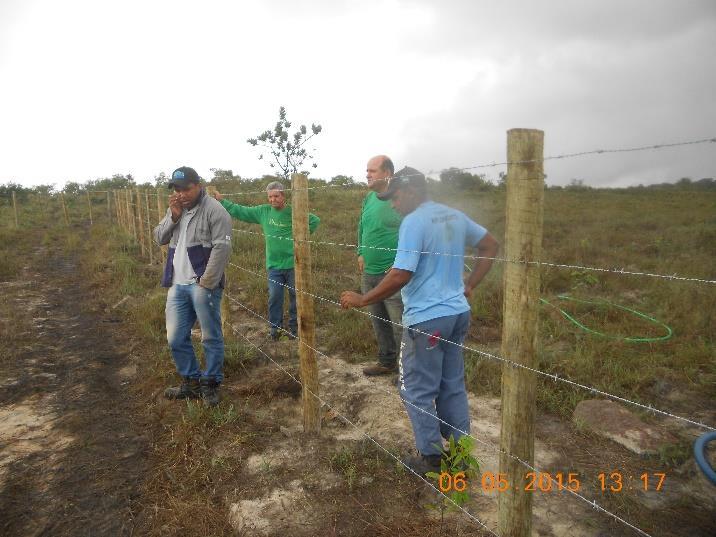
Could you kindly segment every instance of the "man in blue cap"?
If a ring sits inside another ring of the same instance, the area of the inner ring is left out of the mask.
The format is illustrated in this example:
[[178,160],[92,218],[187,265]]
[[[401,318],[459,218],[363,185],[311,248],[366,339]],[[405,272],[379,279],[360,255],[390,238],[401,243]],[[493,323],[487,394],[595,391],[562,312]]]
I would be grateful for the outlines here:
[[[363,295],[345,290],[340,297],[342,308],[364,307],[392,295],[400,288],[404,305],[402,338],[399,365],[400,389],[414,432],[418,456],[405,458],[404,462],[418,473],[439,472],[442,453],[442,440],[453,436],[457,442],[470,428],[468,401],[464,381],[463,343],[469,326],[470,308],[467,298],[488,272],[500,245],[487,230],[459,211],[428,199],[426,177],[416,169],[405,167],[394,175],[385,191],[377,195],[379,199],[389,199],[396,211],[404,216],[399,231],[397,253],[392,268],[378,286]],[[476,247],[479,258],[467,280],[463,283],[463,260],[466,247]]]
[[[165,396],[171,399],[194,399],[203,398],[207,405],[214,406],[219,403],[218,389],[223,377],[224,343],[221,325],[221,302],[225,279],[224,273],[231,251],[232,219],[217,200],[207,195],[195,170],[189,167],[180,167],[173,172],[168,186],[174,190],[166,215],[154,230],[154,238],[159,245],[169,244],[168,255],[161,286],[169,287],[166,305],[166,325],[168,342],[178,372],[182,378],[182,385],[166,389]],[[201,370],[191,342],[191,329],[197,319],[200,323],[206,368]]]

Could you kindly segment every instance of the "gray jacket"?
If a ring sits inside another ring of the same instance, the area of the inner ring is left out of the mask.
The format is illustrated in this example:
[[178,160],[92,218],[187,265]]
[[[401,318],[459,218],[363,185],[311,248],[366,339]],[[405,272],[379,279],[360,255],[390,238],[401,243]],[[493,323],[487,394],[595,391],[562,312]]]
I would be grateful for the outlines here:
[[171,288],[173,276],[173,261],[180,230],[179,224],[183,218],[191,218],[188,224],[186,242],[187,254],[201,285],[210,289],[224,286],[224,271],[231,253],[232,222],[230,216],[220,203],[210,196],[202,189],[195,213],[189,217],[185,210],[175,224],[171,218],[171,210],[168,208],[166,215],[154,230],[154,239],[160,245],[169,244],[167,260],[162,279],[162,286]]

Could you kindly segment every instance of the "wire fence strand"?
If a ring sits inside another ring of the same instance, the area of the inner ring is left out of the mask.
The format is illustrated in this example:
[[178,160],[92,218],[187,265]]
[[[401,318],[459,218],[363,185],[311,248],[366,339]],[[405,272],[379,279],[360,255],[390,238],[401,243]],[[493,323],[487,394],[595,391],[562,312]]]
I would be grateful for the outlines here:
[[[401,459],[392,453],[364,431],[352,421],[339,412],[332,406],[322,398],[307,387],[289,371],[271,357],[245,335],[239,332],[233,325],[229,324],[233,332],[242,337],[266,358],[299,385],[308,393],[337,416],[341,418],[345,423],[350,425],[365,438],[370,441],[377,447],[418,478],[440,495],[449,501],[476,523],[495,537],[499,537],[496,533],[489,528],[482,521],[440,490],[432,483],[413,469]],[[244,305],[227,293],[225,296],[241,307],[250,312],[265,320],[265,318]]]
[[[659,409],[653,406],[641,403],[600,390],[594,387],[576,382],[564,377],[539,370],[500,356],[442,338],[410,328],[415,332],[461,348],[468,351],[502,363],[507,366],[528,371],[556,382],[560,382],[591,393],[634,406],[653,414],[657,414],[674,419],[711,431],[716,430],[714,426],[709,425]],[[272,282],[290,289],[313,297],[324,302],[341,307],[339,302],[268,278]],[[401,327],[404,329],[409,328],[404,325],[375,315],[361,309],[353,309],[359,313],[386,323]],[[267,275],[259,273],[229,261],[229,265],[260,277],[267,277]]]
[[236,228],[231,228],[237,232],[270,238],[285,240],[293,242],[304,242],[321,246],[330,246],[356,249],[361,248],[398,252],[416,253],[422,255],[435,255],[477,260],[482,259],[491,260],[499,262],[521,264],[566,269],[576,269],[588,271],[656,278],[669,280],[704,283],[709,284],[716,284],[716,279],[712,280],[692,277],[684,277],[675,274],[671,275],[632,270],[627,270],[623,268],[605,268],[531,260],[523,260],[481,256],[467,254],[463,255],[444,252],[438,252],[393,248],[324,241],[306,240],[300,240],[289,237],[285,237]]
[[[550,484],[555,481],[548,472],[543,472],[534,466],[523,460],[519,457],[474,436],[468,432],[460,429],[431,413],[404,399],[401,399],[404,403],[468,437],[472,439],[496,453],[505,455],[519,463],[526,468],[539,474],[548,475]],[[596,500],[590,500],[577,492],[572,490],[567,487],[561,487],[560,490],[564,490],[570,493],[576,498],[584,502],[594,509],[603,513],[611,517],[616,521],[627,526],[645,537],[651,537],[649,534],[612,512],[597,504]],[[274,326],[270,321],[263,316],[232,297],[226,293],[227,298],[241,307],[248,312]],[[310,345],[298,337],[298,342],[325,358],[329,359],[331,358],[318,349]],[[396,394],[377,386],[376,388],[394,397]],[[280,330],[289,334],[291,333],[280,327],[276,327]],[[251,341],[245,335],[241,334],[247,341]],[[363,434],[367,436],[362,430],[358,429]],[[236,332],[235,328],[232,325],[232,329]],[[353,423],[349,422],[352,425],[357,428]],[[401,461],[403,465],[407,466]]]

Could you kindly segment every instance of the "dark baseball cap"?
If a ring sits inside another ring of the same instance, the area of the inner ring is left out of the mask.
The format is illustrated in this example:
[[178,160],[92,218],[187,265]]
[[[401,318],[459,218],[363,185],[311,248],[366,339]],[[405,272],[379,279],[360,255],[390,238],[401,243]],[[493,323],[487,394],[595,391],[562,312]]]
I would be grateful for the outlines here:
[[200,178],[195,170],[189,167],[184,166],[174,170],[174,171],[168,184],[169,189],[175,187],[184,188],[193,183],[197,185],[200,181]]
[[405,186],[409,186],[421,190],[425,190],[427,186],[425,175],[416,169],[406,166],[397,172],[390,178],[387,190],[381,193],[377,194],[378,199],[383,200],[388,200],[392,198],[396,191]]

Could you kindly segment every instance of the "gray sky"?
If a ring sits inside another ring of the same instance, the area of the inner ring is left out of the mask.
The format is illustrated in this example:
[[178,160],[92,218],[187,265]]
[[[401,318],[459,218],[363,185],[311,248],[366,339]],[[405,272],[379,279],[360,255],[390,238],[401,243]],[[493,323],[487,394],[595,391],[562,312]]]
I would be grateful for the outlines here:
[[[12,181],[28,185],[92,179],[131,172],[141,182],[185,164],[210,177],[209,168],[224,168],[248,178],[272,172],[245,140],[274,125],[281,104],[294,124],[320,122],[324,130],[314,141],[319,168],[312,173],[325,179],[341,173],[363,179],[367,158],[378,153],[390,154],[398,167],[409,165],[425,171],[505,161],[506,130],[517,127],[545,130],[545,155],[716,138],[716,4],[713,0],[485,1],[304,1],[62,0],[0,0],[0,183]],[[716,176],[716,142],[661,150],[581,157],[544,163],[549,184],[565,184],[575,177],[588,184],[617,186]],[[474,170],[495,178],[503,167]]]

